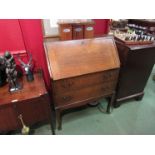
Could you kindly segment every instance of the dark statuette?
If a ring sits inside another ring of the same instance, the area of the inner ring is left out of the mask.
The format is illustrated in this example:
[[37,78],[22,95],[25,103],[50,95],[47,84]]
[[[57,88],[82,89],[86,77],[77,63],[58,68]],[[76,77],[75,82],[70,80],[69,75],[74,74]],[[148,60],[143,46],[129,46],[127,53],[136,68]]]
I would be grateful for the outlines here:
[[27,82],[28,81],[30,82],[34,80],[33,71],[32,70],[33,66],[32,61],[32,54],[28,52],[27,51],[29,58],[29,60],[27,64],[22,61],[19,55],[18,54],[18,59],[21,64],[21,65],[25,72],[27,78]]
[[9,51],[6,51],[4,55],[5,64],[6,70],[7,80],[9,84],[9,91],[12,92],[20,90],[22,88],[19,82],[18,83],[17,75],[16,64],[14,58],[10,53]]
[[6,82],[6,78],[5,65],[5,61],[4,57],[0,56],[0,86],[3,86]]

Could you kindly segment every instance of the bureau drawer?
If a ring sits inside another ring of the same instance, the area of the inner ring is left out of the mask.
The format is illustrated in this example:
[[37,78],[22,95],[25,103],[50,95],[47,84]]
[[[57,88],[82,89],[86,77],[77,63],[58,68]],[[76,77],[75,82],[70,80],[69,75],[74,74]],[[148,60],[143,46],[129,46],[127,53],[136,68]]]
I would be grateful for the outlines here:
[[108,82],[116,82],[118,77],[119,70],[111,70],[107,71],[98,73],[85,75],[73,78],[60,80],[56,81],[53,82],[53,92],[54,96],[58,94],[61,94],[66,92],[67,91],[72,91],[84,88],[98,84],[106,84]]
[[108,95],[112,94],[115,88],[116,84],[115,82],[108,82],[105,84],[100,85],[100,84],[88,87],[78,90],[70,92],[66,92],[66,93],[55,96],[54,95],[54,100],[56,107],[64,106],[66,105],[73,104],[87,100],[95,98],[97,98]]

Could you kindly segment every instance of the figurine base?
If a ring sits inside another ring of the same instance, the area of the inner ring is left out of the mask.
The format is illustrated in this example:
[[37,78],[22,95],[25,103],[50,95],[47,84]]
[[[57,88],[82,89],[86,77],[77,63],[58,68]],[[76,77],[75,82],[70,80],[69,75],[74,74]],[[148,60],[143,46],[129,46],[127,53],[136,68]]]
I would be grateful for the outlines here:
[[19,84],[15,87],[13,87],[9,89],[9,92],[13,93],[18,91],[22,89],[22,85],[20,84]]

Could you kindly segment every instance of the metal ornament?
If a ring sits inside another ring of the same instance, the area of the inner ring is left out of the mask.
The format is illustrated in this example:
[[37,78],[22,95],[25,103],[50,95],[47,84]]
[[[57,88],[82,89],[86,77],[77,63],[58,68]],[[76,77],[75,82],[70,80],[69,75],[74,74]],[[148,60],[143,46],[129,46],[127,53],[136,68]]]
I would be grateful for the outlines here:
[[30,128],[27,126],[25,124],[23,120],[23,118],[21,114],[17,117],[20,119],[20,120],[23,127],[22,126],[21,133],[24,135],[28,135],[30,131]]
[[18,82],[17,75],[16,65],[13,55],[10,55],[12,54],[8,51],[6,51],[4,55],[5,64],[6,70],[7,80],[9,84],[9,90],[10,92],[14,92],[20,90],[22,87],[20,83]]
[[27,78],[27,82],[28,80],[30,82],[34,80],[34,78],[32,68],[32,54],[29,52],[27,52],[29,57],[29,60],[27,64],[22,61],[19,55],[18,56],[18,60],[20,63],[25,72]]

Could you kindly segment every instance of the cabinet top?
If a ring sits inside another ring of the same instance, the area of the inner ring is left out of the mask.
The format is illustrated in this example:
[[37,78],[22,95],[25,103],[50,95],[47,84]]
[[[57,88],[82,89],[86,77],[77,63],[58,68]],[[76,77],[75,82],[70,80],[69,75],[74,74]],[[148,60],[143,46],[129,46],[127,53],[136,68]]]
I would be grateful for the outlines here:
[[127,44],[120,42],[122,41],[118,41],[117,39],[115,39],[116,43],[120,44],[121,46],[125,46],[131,50],[135,50],[146,49],[155,48],[155,42],[151,43],[151,44],[137,45],[125,45]]
[[50,42],[45,42],[45,46],[48,63],[49,71],[52,79],[54,80],[58,80],[82,75],[92,73],[98,72],[111,69],[119,68],[120,64],[117,51],[115,44],[115,43],[112,37],[104,37],[100,38],[89,39],[75,40],[68,41]]
[[83,25],[93,25],[96,23],[92,20],[87,20],[85,19],[81,20],[83,19],[79,20],[81,19],[77,20],[59,20],[57,24],[60,25],[72,24]]
[[39,73],[35,74],[34,75],[34,81],[30,82],[27,81],[25,76],[20,80],[22,81],[20,81],[23,87],[24,88],[18,91],[13,93],[9,93],[9,88],[8,84],[2,87],[0,87],[0,105],[10,104],[10,103],[23,101],[39,97],[42,95],[47,94],[47,90],[46,90],[43,78],[41,74]]

